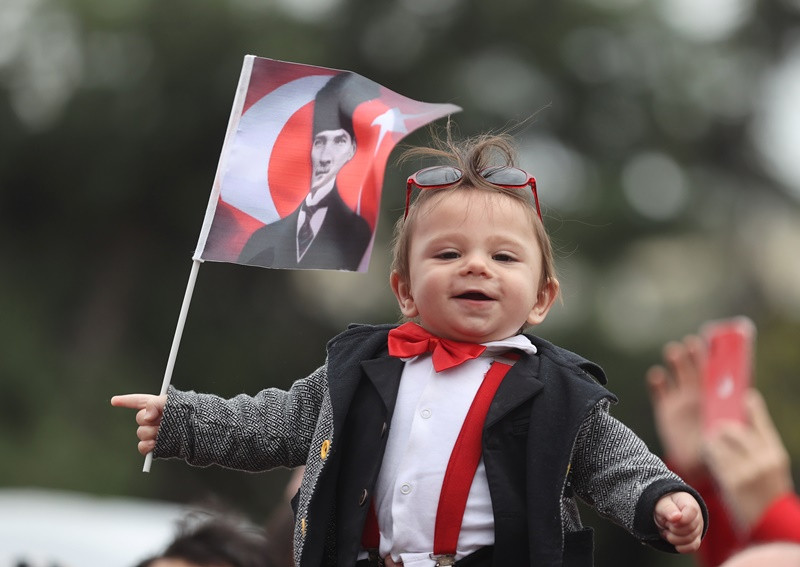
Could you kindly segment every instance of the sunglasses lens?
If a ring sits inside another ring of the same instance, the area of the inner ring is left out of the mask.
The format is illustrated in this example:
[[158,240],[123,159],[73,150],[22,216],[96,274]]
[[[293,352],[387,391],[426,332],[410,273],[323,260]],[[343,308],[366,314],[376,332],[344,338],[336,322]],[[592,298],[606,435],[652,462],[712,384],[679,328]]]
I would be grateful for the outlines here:
[[415,181],[418,186],[423,187],[430,187],[451,185],[457,182],[462,177],[462,173],[458,168],[447,166],[435,166],[421,170],[415,174]]
[[490,167],[482,171],[482,175],[487,181],[496,185],[507,186],[521,186],[527,184],[529,177],[528,173],[518,168],[505,166]]

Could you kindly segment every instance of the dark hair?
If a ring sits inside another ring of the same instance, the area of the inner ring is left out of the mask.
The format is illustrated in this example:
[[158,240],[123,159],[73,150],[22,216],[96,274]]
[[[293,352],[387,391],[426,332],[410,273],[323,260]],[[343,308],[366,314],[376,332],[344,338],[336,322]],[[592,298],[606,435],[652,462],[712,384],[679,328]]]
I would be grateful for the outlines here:
[[149,567],[159,559],[179,559],[205,567],[273,567],[268,558],[268,542],[265,532],[261,529],[235,517],[226,515],[216,515],[203,512],[196,512],[186,516],[179,524],[178,533],[162,554],[140,562],[136,567]]
[[487,182],[480,172],[490,166],[516,166],[516,150],[511,136],[507,134],[482,134],[458,142],[453,139],[449,122],[444,137],[434,134],[432,147],[411,147],[400,156],[400,163],[413,158],[435,159],[439,165],[451,165],[463,171],[463,177],[456,184],[440,189],[428,189],[421,191],[410,205],[406,219],[399,218],[395,225],[392,246],[392,271],[397,273],[402,280],[409,281],[409,252],[411,235],[420,211],[430,201],[452,192],[468,190],[477,190],[505,195],[522,204],[528,213],[542,253],[542,280],[536,283],[539,289],[549,281],[556,281],[555,265],[551,242],[543,223],[538,216],[532,194],[528,191],[500,187]]

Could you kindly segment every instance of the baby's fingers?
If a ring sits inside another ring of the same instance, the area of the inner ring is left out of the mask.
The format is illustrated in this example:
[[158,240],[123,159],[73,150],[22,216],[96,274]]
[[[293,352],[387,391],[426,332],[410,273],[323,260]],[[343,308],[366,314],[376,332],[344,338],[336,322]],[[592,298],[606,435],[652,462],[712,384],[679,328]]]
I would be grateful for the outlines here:
[[111,402],[112,406],[139,410],[136,412],[137,434],[139,441],[137,448],[141,454],[146,455],[151,452],[154,448],[166,401],[167,395],[158,396],[150,394],[126,394],[112,397]]
[[137,436],[140,440],[138,447],[139,452],[145,455],[153,450],[155,445],[158,432],[158,426],[143,425],[137,428]]
[[136,423],[141,426],[154,425],[159,425],[162,419],[163,413],[163,408],[158,407],[157,405],[148,403],[147,407],[137,412],[136,417]]
[[115,407],[122,407],[132,409],[144,409],[148,401],[155,396],[148,394],[126,394],[124,395],[116,395],[111,398],[111,405]]
[[668,539],[672,544],[677,552],[682,554],[695,552],[699,549],[701,541],[700,535],[695,535],[697,536],[689,537],[675,538],[675,542]]
[[690,553],[695,551],[699,548],[701,540],[703,528],[702,517],[697,510],[691,508],[682,510],[676,520],[668,521],[661,531],[662,538],[672,544],[679,553]]
[[137,446],[138,451],[145,456],[153,451],[155,447],[155,440],[150,440],[146,441],[140,441]]
[[152,426],[148,425],[146,426],[141,426],[137,428],[137,437],[142,441],[155,441],[159,430],[158,426]]
[[681,510],[668,496],[659,500],[655,508],[654,519],[657,526],[663,529],[669,529],[670,525],[675,523],[681,520],[682,516]]
[[702,533],[702,527],[701,522],[697,521],[687,524],[683,523],[675,524],[669,524],[667,527],[660,530],[660,534],[662,538],[674,546],[677,552],[682,553],[690,553],[696,551],[700,545]]
[[112,406],[139,410],[136,415],[136,421],[138,425],[157,425],[160,423],[167,397],[165,395],[159,396],[148,394],[126,394],[112,397],[111,402]]

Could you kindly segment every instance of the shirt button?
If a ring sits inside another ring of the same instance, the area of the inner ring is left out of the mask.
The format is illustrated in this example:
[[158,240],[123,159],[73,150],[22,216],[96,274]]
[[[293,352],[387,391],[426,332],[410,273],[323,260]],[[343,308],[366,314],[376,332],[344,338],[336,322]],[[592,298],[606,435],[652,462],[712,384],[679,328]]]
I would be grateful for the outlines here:
[[405,495],[410,494],[412,490],[412,486],[407,483],[403,483],[405,484],[402,484],[400,489],[401,493]]
[[359,498],[358,506],[363,506],[367,500],[368,496],[368,491],[365,489],[363,489]]
[[428,419],[431,417],[432,413],[430,409],[422,409],[420,413],[421,417],[424,419]]

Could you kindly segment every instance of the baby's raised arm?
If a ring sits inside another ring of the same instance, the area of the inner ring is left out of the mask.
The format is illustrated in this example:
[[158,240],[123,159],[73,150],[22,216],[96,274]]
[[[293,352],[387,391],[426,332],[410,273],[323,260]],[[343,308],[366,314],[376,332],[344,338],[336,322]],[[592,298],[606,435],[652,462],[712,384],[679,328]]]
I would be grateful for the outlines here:
[[137,430],[137,435],[139,439],[138,450],[142,455],[146,455],[154,449],[158,432],[167,398],[167,395],[160,396],[148,394],[127,394],[112,397],[111,405],[117,407],[123,407],[137,410],[136,421],[139,426]]

